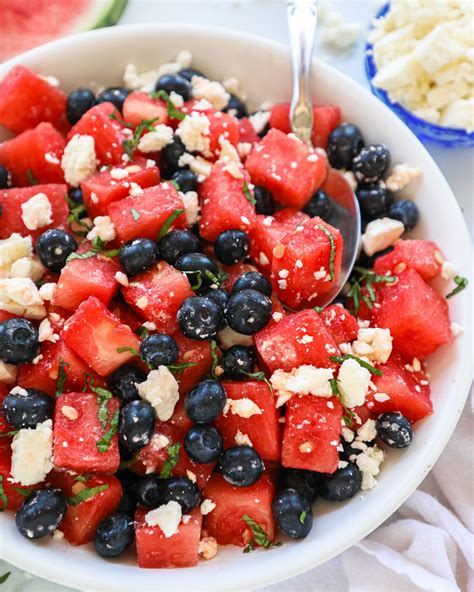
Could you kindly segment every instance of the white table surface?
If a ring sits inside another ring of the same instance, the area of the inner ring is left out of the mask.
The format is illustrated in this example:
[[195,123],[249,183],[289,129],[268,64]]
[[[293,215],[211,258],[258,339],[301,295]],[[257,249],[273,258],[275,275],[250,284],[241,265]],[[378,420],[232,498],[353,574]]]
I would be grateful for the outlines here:
[[[287,43],[287,35],[284,0],[130,0],[121,21],[122,24],[148,22],[171,22],[199,24],[226,27],[257,34],[282,42]],[[427,142],[427,148],[448,180],[458,200],[472,234],[474,191],[474,149],[447,149]],[[368,86],[363,66],[363,48],[365,32],[371,17],[380,3],[378,0],[333,0],[331,4],[342,11],[347,19],[362,22],[363,32],[357,45],[352,51],[345,53],[333,52],[317,43],[318,55],[337,67],[365,86]],[[1,588],[1,592],[72,592],[72,589],[50,583],[22,572],[0,561],[0,575],[8,571],[12,572],[11,576]]]

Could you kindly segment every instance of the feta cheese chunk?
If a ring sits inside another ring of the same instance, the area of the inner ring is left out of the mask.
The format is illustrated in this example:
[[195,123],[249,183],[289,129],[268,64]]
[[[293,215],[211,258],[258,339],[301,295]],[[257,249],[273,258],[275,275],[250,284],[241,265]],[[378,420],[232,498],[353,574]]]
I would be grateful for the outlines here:
[[354,359],[349,359],[344,361],[339,370],[338,377],[338,384],[342,397],[342,402],[345,407],[351,408],[359,406],[364,404],[366,395],[371,381],[371,375],[369,371],[363,367]]
[[148,375],[146,381],[136,384],[140,397],[151,404],[155,410],[159,420],[166,421],[170,419],[173,414],[175,406],[179,399],[179,386],[175,378],[166,366],[159,366],[157,370],[152,370]]
[[388,218],[382,218],[371,221],[367,226],[365,232],[361,238],[364,251],[369,256],[371,256],[377,252],[387,248],[396,242],[400,238],[404,231],[404,225],[400,221]]
[[29,257],[24,257],[15,261],[10,268],[10,276],[13,278],[28,278],[37,283],[42,277],[44,275],[45,269],[36,256],[31,256]]
[[237,415],[243,418],[247,419],[255,415],[259,415],[263,413],[256,403],[250,399],[245,397],[240,399],[228,399],[225,407],[223,412],[226,416],[229,410],[233,415]]
[[197,192],[193,191],[189,191],[185,193],[179,192],[184,205],[187,224],[190,227],[194,225],[198,220],[200,211],[199,204],[198,196]]
[[108,216],[99,216],[94,219],[94,226],[87,235],[88,240],[92,241],[96,238],[100,239],[104,242],[108,242],[114,240],[116,237],[116,233],[114,225],[110,217]]
[[52,420],[48,420],[39,424],[33,429],[20,429],[13,439],[12,444],[12,457],[11,474],[14,481],[19,483],[24,486],[33,485],[42,482],[53,467],[52,461],[53,443]]
[[281,370],[275,371],[270,379],[273,388],[278,392],[279,396],[283,395],[287,400],[294,394],[319,396],[328,398],[332,396],[332,389],[329,380],[333,378],[334,370],[325,368],[320,368],[310,365],[302,365],[288,373]]
[[46,315],[46,311],[43,305],[43,300],[40,295],[38,289],[32,280],[28,278],[9,278],[0,280],[0,309],[17,315],[35,319],[43,319]]
[[165,146],[173,142],[173,137],[174,133],[172,128],[164,124],[160,124],[154,127],[154,131],[150,131],[144,134],[140,139],[138,145],[138,149],[143,153],[149,153],[162,150]]
[[389,329],[373,328],[360,328],[358,331],[357,340],[352,343],[352,351],[355,356],[364,356],[372,361],[384,363],[389,359],[392,351],[392,343],[393,339]]
[[198,151],[208,157],[210,154],[210,119],[205,115],[197,112],[193,112],[181,121],[176,131],[176,133],[182,141],[186,149],[190,152]]
[[61,166],[67,183],[74,187],[78,187],[82,181],[97,171],[98,162],[95,150],[95,141],[92,136],[86,135],[75,134],[65,147],[61,162]]
[[213,511],[215,509],[216,505],[211,499],[206,499],[201,503],[200,508],[200,510],[202,515],[206,515]]
[[401,164],[396,164],[385,182],[387,187],[391,191],[396,192],[405,188],[413,180],[421,176],[422,172],[418,167],[413,167],[403,163]]
[[206,99],[213,107],[219,111],[226,107],[230,99],[230,95],[220,83],[215,81],[211,81],[203,77],[197,76],[193,76],[191,82],[193,89],[193,97],[197,99]]
[[21,206],[22,214],[21,218],[26,227],[30,230],[36,230],[52,223],[52,206],[46,194],[42,193],[38,193],[25,202]]
[[198,553],[203,559],[208,560],[212,559],[217,554],[218,548],[217,540],[213,537],[203,537],[200,541],[198,547]]
[[362,478],[361,491],[373,489],[378,483],[374,477],[380,473],[380,466],[384,459],[384,453],[376,444],[372,447],[366,447],[366,449],[356,456],[355,460],[358,467],[362,474]]
[[6,274],[10,271],[12,264],[19,259],[30,257],[33,252],[32,240],[31,236],[24,237],[17,233],[12,233],[8,239],[0,240],[0,278],[2,278],[2,271]]
[[176,534],[182,517],[182,510],[180,504],[173,500],[162,505],[155,509],[148,512],[145,516],[145,521],[148,526],[159,526],[166,538],[169,538]]

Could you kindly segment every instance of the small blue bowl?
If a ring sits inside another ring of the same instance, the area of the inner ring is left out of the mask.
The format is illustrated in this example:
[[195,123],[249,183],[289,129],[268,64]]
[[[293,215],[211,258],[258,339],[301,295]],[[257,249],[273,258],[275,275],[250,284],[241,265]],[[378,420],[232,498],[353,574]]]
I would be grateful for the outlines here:
[[[373,79],[377,72],[377,68],[373,54],[373,44],[367,41],[366,48],[365,69],[373,94],[381,100],[394,111],[421,140],[427,140],[432,141],[447,147],[474,147],[474,132],[468,132],[463,129],[445,127],[433,124],[416,116],[397,102],[392,101],[386,91],[373,85]],[[384,16],[389,12],[390,2],[387,2],[377,13],[374,20]],[[373,22],[370,31],[374,27]]]

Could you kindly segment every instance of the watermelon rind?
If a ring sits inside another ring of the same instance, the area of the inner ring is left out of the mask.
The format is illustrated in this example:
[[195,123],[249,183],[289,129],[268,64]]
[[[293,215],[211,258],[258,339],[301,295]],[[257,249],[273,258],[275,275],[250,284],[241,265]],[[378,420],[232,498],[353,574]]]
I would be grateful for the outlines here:
[[126,7],[128,0],[94,0],[89,8],[75,24],[70,33],[72,33],[100,28],[115,25],[122,15]]

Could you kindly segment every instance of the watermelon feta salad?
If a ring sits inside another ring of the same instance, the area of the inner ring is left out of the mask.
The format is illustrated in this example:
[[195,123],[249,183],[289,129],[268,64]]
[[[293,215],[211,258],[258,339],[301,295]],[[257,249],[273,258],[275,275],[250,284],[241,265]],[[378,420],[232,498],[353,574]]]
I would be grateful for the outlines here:
[[[447,300],[466,286],[434,242],[402,236],[416,226],[420,214],[414,202],[398,195],[421,171],[404,163],[392,165],[387,146],[366,143],[359,127],[344,122],[338,105],[315,105],[312,149],[290,134],[288,103],[249,112],[237,80],[213,81],[192,67],[190,52],[182,52],[175,61],[145,73],[127,65],[123,85],[99,91],[78,87],[66,95],[54,81],[18,64],[0,83],[0,123],[15,135],[0,144],[0,509],[14,513],[19,533],[32,540],[50,535],[76,546],[92,542],[100,557],[116,557],[133,545],[140,568],[188,567],[215,556],[220,545],[239,545],[245,552],[280,545],[282,536],[305,538],[313,526],[313,504],[344,501],[375,486],[387,450],[411,445],[415,424],[433,412],[426,358],[462,330],[450,320]],[[326,179],[330,167],[341,170],[356,191],[364,223],[361,254],[348,285],[330,306],[317,307],[318,297],[330,291],[340,274],[343,236],[330,222],[335,203]]]

